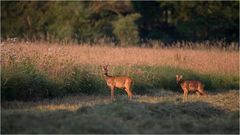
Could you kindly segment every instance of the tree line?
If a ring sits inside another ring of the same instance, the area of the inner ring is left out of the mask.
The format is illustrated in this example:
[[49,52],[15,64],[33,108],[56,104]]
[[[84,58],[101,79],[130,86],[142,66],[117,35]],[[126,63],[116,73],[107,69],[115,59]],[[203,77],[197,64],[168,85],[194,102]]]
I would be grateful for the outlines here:
[[152,40],[157,40],[166,43],[183,40],[186,41],[204,41],[208,40],[212,41],[219,40],[223,40],[229,42],[238,42],[239,38],[239,1],[197,1],[191,2],[177,1],[74,1],[70,2],[58,1],[1,1],[1,38],[4,39],[14,37],[24,40],[37,41],[60,42],[92,43],[105,42],[110,42],[124,46],[125,45],[135,45]]

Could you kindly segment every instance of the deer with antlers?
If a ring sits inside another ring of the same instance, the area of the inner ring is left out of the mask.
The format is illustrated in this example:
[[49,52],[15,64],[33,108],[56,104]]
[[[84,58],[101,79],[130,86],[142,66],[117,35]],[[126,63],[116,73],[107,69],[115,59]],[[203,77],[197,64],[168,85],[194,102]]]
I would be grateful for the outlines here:
[[108,75],[108,66],[110,65],[104,65],[106,66],[102,66],[102,70],[104,71],[104,77],[107,84],[110,88],[111,92],[111,100],[115,99],[114,98],[114,90],[115,88],[119,88],[123,89],[127,92],[128,96],[128,97],[131,101],[133,95],[132,93],[132,89],[131,89],[133,81],[133,79],[127,76],[125,76],[117,77]]
[[204,91],[204,84],[202,82],[195,80],[184,80],[182,75],[178,76],[180,75],[176,75],[176,79],[177,85],[178,83],[181,87],[184,93],[184,96],[187,96],[188,94],[188,92],[197,92],[195,93],[199,96],[202,95],[206,95]]

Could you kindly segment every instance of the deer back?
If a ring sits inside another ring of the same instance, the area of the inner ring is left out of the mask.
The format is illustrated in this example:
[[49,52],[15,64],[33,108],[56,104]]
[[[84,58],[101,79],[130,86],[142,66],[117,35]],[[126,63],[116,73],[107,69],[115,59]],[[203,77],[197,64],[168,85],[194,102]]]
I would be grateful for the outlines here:
[[106,81],[108,86],[113,87],[122,88],[126,87],[130,87],[132,82],[132,79],[129,77],[106,77]]
[[200,89],[201,89],[205,86],[202,84],[202,82],[194,80],[188,80],[186,81],[182,81],[181,86],[181,87],[190,91],[194,91]]

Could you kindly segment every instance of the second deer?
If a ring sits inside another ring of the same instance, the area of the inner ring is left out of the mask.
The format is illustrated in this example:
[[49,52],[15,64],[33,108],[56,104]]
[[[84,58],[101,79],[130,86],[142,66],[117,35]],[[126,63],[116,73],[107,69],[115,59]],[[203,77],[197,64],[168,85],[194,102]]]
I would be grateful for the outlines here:
[[127,93],[128,94],[128,98],[131,100],[133,95],[132,93],[132,89],[131,89],[133,81],[133,79],[127,76],[125,76],[117,77],[108,75],[108,66],[110,65],[105,65],[107,66],[102,66],[102,70],[104,71],[104,77],[107,84],[110,88],[111,92],[111,98],[113,101],[114,97],[114,89],[116,88],[120,88],[124,89]]
[[204,91],[204,84],[202,82],[195,80],[184,80],[182,75],[178,76],[180,75],[176,75],[176,79],[177,83],[178,84],[180,85],[184,93],[184,96],[187,96],[188,94],[188,92],[196,92],[196,93],[198,96],[202,95],[206,95]]

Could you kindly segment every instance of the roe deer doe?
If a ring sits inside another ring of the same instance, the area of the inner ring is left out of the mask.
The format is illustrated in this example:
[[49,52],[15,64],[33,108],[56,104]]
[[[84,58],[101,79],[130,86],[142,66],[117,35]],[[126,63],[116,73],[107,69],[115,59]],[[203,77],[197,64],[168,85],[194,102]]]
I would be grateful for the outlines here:
[[125,76],[117,77],[108,75],[108,66],[110,65],[105,65],[107,66],[102,66],[102,70],[104,71],[104,77],[107,84],[110,88],[111,92],[111,100],[115,99],[114,98],[114,89],[116,88],[120,88],[124,89],[127,93],[128,94],[128,98],[131,100],[133,95],[132,93],[132,89],[131,89],[133,81],[133,79],[127,76]]
[[182,75],[178,76],[180,75],[176,75],[176,79],[177,85],[178,83],[181,87],[184,93],[184,96],[187,96],[188,94],[188,92],[196,92],[196,93],[198,96],[203,95],[205,95],[204,88],[204,84],[202,82],[195,80],[184,80]]

